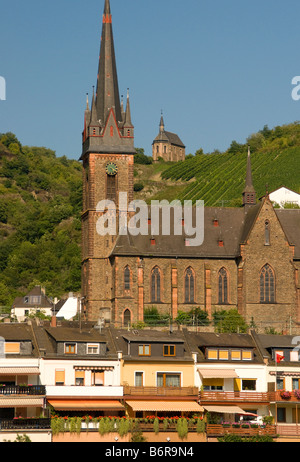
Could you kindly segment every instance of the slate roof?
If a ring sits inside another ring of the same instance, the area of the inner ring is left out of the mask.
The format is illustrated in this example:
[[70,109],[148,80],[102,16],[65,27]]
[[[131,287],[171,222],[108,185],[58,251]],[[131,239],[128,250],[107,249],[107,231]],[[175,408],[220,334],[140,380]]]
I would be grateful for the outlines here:
[[[209,347],[228,348],[252,349],[254,354],[253,362],[259,363],[263,363],[263,359],[260,351],[250,334],[226,333],[198,332],[185,331],[186,338],[192,352],[198,354],[198,362],[206,361],[205,354],[205,349]],[[222,361],[228,363],[228,360]],[[218,362],[222,362],[220,359]]]
[[173,145],[179,146],[185,148],[185,146],[183,142],[181,140],[178,135],[168,131],[162,131],[164,132],[160,132],[155,139],[154,142],[165,141],[169,142]]
[[[122,236],[118,236],[112,255],[125,256],[139,256],[181,258],[209,258],[232,259],[237,258],[240,254],[240,244],[245,243],[259,213],[263,202],[260,202],[246,210],[242,208],[206,207],[204,210],[204,240],[202,245],[198,246],[190,246],[186,245],[186,239],[190,239],[184,232],[184,228],[181,236],[174,235],[174,216],[171,212],[170,235],[165,236],[162,232],[162,221],[160,218],[160,225],[159,236],[151,236],[151,225],[149,225],[149,233],[145,236],[141,235],[133,236],[129,234]],[[275,212],[280,222],[290,244],[295,246],[295,260],[300,259],[300,210],[275,209]],[[155,239],[155,245],[150,244],[152,237]],[[151,207],[149,206],[148,213],[151,218]],[[219,226],[213,226],[216,219]],[[219,246],[219,241],[223,241],[223,246]],[[192,225],[196,226],[196,220]]]
[[[49,299],[45,294],[42,289],[41,286],[35,286],[32,290],[23,297],[17,297],[14,299],[13,306],[17,308],[35,307],[42,308],[51,308],[54,306],[53,305]],[[29,298],[32,296],[40,296],[41,298],[41,302],[39,303],[31,303],[31,299]],[[28,297],[28,302],[25,301],[25,297]]]

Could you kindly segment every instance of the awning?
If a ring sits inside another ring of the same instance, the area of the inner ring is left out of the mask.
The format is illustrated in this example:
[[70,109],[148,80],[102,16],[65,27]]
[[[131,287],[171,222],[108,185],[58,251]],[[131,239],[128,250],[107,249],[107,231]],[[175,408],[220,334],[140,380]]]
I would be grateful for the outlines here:
[[39,368],[37,367],[0,367],[0,375],[39,375],[40,373]]
[[238,376],[235,370],[233,369],[205,369],[197,368],[198,372],[202,375],[203,378],[238,378]]
[[47,402],[52,406],[53,406],[55,410],[72,411],[72,410],[77,411],[90,411],[94,410],[103,411],[110,410],[114,411],[119,410],[124,410],[124,406],[118,401],[114,400],[107,400],[79,399],[75,400],[69,399],[71,400],[63,399],[60,400],[56,399],[52,399]]
[[249,414],[238,406],[204,406],[204,409],[208,411],[209,412],[223,413],[226,414],[226,413],[231,414],[241,414],[239,415]]
[[131,407],[133,411],[166,412],[202,412],[204,411],[203,407],[198,404],[197,402],[193,401],[125,401]]
[[114,367],[112,366],[74,366],[74,369],[80,371],[78,370],[85,371],[99,372],[102,371],[113,371],[114,369]]
[[20,398],[15,397],[11,398],[12,397],[8,397],[6,398],[0,398],[0,408],[22,407],[43,407],[44,402],[44,398],[32,398],[28,397]]

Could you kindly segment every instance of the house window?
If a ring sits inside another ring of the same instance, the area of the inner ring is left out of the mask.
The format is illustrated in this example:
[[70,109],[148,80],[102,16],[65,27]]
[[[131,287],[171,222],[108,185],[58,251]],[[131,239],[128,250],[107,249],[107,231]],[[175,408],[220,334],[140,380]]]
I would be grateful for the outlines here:
[[255,391],[256,389],[256,379],[242,379],[242,390],[245,391],[249,390],[251,391]]
[[100,371],[102,372],[94,372],[93,375],[94,385],[97,386],[103,386],[104,384],[104,371]]
[[130,270],[129,266],[126,266],[124,272],[124,289],[126,290],[130,290]]
[[221,304],[227,304],[228,302],[228,276],[227,271],[225,268],[221,268],[219,272],[218,281],[218,287],[219,299],[218,303]]
[[276,380],[276,389],[279,390],[284,390],[285,388],[285,379],[283,378],[277,377]]
[[99,344],[87,344],[87,354],[99,354]]
[[144,386],[143,385],[144,380],[143,379],[144,373],[142,372],[135,372],[135,386],[140,387]]
[[203,383],[202,383],[204,392],[205,391],[222,391],[223,389],[224,383],[224,379],[220,379],[219,378],[215,379],[203,379]]
[[300,381],[298,378],[292,378],[292,389],[294,390],[298,390],[300,389],[299,385],[299,381]]
[[151,354],[151,346],[149,345],[139,345],[138,350],[139,357],[140,356],[150,356]]
[[290,351],[290,361],[297,361],[298,363],[299,359],[299,354],[298,350],[294,351]]
[[153,269],[151,276],[151,302],[153,302],[160,303],[161,293],[161,278],[160,271],[158,267],[157,267]]
[[241,351],[239,350],[234,350],[232,351],[231,352],[231,359],[234,360],[241,360]]
[[78,371],[80,370],[76,371],[75,372],[75,385],[78,386],[84,386],[85,382],[85,372],[83,371]]
[[5,345],[4,350],[5,354],[20,354],[20,343],[16,342],[5,342]]
[[214,350],[210,349],[207,352],[207,359],[212,360],[217,360],[218,358],[218,350]]
[[260,302],[263,303],[275,303],[275,280],[274,273],[271,267],[267,264],[262,268],[260,276]]
[[194,274],[191,268],[189,268],[186,270],[185,279],[185,303],[194,303],[195,299],[195,285]]
[[76,343],[65,343],[65,354],[76,354]]
[[174,345],[164,345],[163,348],[163,355],[166,356],[175,356],[176,354],[176,346]]
[[175,374],[169,373],[158,373],[157,376],[157,386],[160,387],[180,387],[181,378],[180,374],[173,373]]
[[58,386],[63,386],[65,383],[65,370],[63,369],[56,369],[55,372],[55,385]]
[[222,360],[228,360],[229,358],[229,351],[227,350],[219,350],[219,359]]
[[252,360],[252,352],[250,351],[242,351],[242,360]]

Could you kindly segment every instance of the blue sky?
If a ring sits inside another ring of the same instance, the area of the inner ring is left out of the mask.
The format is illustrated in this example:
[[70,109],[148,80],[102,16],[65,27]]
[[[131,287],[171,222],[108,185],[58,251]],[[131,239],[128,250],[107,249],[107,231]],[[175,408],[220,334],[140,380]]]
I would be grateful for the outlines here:
[[[207,152],[227,149],[233,139],[243,143],[249,135],[261,129],[266,123],[270,128],[300,119],[300,102],[292,99],[292,77],[300,75],[299,39],[300,0],[158,0],[111,0],[120,94],[126,95],[126,89],[130,88],[132,118],[135,126],[135,147],[144,147],[146,154],[151,155],[151,145],[158,132],[160,113],[163,109],[166,130],[177,133],[186,145],[187,153],[193,153],[201,147]],[[104,0],[52,0],[48,2],[37,0],[10,0],[1,4],[1,28],[0,75],[6,79],[6,101],[0,101],[0,132],[13,131],[24,145],[44,146],[55,150],[57,155],[78,159],[81,153],[81,136],[86,95],[96,83]]]

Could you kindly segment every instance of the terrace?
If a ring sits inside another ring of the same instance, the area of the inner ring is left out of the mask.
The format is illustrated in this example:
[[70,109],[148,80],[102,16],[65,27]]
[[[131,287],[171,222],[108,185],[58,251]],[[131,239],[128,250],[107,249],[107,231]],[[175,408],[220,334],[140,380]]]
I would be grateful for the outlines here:
[[192,397],[197,398],[198,394],[198,388],[196,387],[146,387],[132,386],[124,385],[124,396],[132,396],[147,397],[154,396],[175,397],[173,396],[180,397]]

